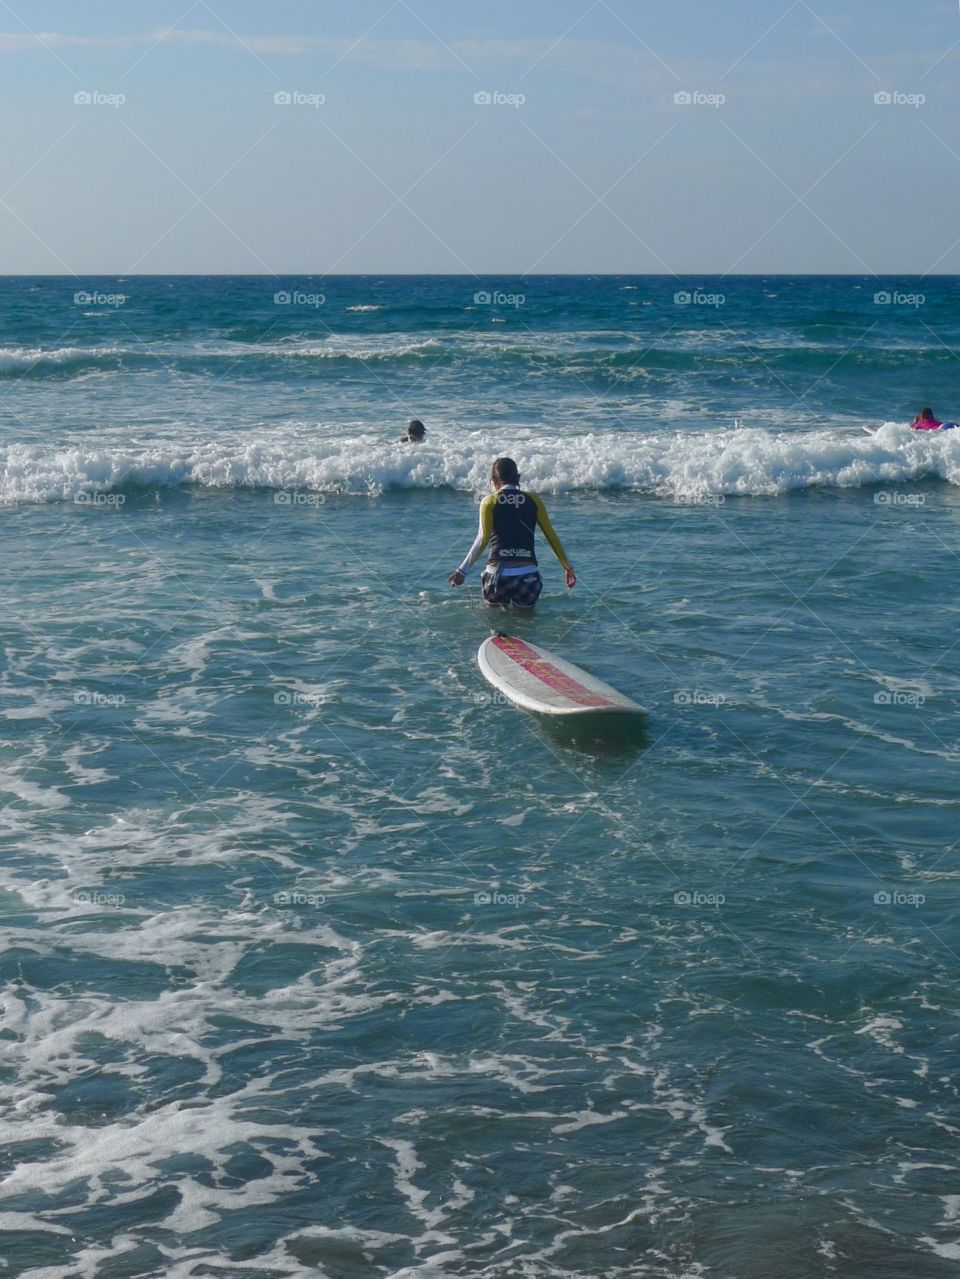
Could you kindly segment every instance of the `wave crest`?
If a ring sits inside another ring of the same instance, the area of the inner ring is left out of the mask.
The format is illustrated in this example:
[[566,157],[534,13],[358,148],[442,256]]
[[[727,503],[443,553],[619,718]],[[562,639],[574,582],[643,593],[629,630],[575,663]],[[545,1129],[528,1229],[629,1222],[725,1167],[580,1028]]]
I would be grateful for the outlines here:
[[88,494],[122,489],[198,485],[208,488],[284,489],[376,496],[388,488],[446,488],[477,493],[487,490],[490,460],[507,447],[520,463],[525,486],[548,493],[615,490],[690,500],[712,496],[774,495],[809,487],[852,487],[888,483],[906,483],[932,477],[960,485],[960,431],[943,434],[913,432],[907,426],[889,423],[870,436],[836,430],[776,433],[753,429],[667,434],[598,433],[564,440],[530,431],[509,443],[485,431],[456,437],[435,430],[426,446],[405,446],[369,436],[337,437],[309,444],[254,436],[193,446],[162,443],[148,446],[52,449],[41,445],[12,445],[0,449],[0,504],[82,501]]
[[443,343],[437,338],[420,339],[398,334],[391,338],[332,337],[322,341],[300,340],[270,344],[247,342],[187,346],[173,342],[155,342],[138,344],[83,347],[33,348],[25,346],[0,347],[0,377],[26,377],[61,376],[92,369],[114,370],[123,367],[154,367],[160,360],[166,367],[220,367],[226,361],[235,364],[290,360],[379,363],[402,363],[443,352]]

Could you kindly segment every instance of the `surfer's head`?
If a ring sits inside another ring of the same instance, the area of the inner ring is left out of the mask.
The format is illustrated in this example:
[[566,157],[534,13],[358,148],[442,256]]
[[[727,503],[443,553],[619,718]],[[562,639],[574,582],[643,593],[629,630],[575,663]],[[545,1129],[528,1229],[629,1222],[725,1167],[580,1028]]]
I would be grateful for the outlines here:
[[418,419],[412,419],[408,421],[407,434],[407,440],[410,442],[423,442],[426,434],[424,424]]
[[935,420],[933,412],[930,407],[924,407],[919,411],[915,420],[920,421],[931,421]]
[[499,457],[493,462],[491,474],[492,483],[498,488],[505,484],[518,485],[520,480],[519,470],[515,461],[508,457]]

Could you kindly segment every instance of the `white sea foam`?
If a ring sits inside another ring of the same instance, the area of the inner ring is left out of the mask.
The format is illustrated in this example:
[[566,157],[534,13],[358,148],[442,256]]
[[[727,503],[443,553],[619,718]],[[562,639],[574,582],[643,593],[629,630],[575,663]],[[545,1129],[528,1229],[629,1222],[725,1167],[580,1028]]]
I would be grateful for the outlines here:
[[413,1178],[417,1171],[424,1167],[418,1158],[415,1146],[407,1140],[380,1138],[380,1143],[395,1152],[396,1164],[394,1179],[397,1190],[405,1201],[409,1212],[423,1221],[426,1226],[431,1229],[440,1224],[447,1214],[441,1209],[427,1209],[425,1205],[428,1197],[427,1192],[416,1185]]
[[927,1245],[934,1254],[949,1260],[956,1261],[960,1261],[960,1243],[941,1243],[928,1236],[921,1236],[919,1241]]
[[917,433],[891,422],[871,436],[836,429],[795,433],[748,429],[645,434],[608,432],[558,439],[544,432],[432,432],[428,445],[410,449],[375,436],[336,436],[315,441],[253,434],[201,443],[50,447],[16,444],[0,449],[0,504],[86,500],[114,489],[192,484],[210,488],[263,488],[301,495],[310,493],[376,496],[388,488],[449,488],[477,493],[487,490],[490,458],[506,451],[518,456],[526,487],[550,493],[612,489],[637,492],[685,502],[737,495],[774,495],[808,487],[853,488],[868,485],[899,486],[931,477],[960,485],[960,431],[943,434]]
[[0,347],[0,373],[19,374],[35,369],[63,368],[80,364],[110,363],[123,356],[125,348],[114,346],[92,347],[67,347],[48,349],[18,346],[14,347]]
[[858,1035],[868,1035],[881,1046],[895,1053],[904,1053],[903,1047],[897,1044],[893,1036],[894,1032],[903,1028],[903,1023],[897,1018],[892,1016],[878,1015],[854,1033]]

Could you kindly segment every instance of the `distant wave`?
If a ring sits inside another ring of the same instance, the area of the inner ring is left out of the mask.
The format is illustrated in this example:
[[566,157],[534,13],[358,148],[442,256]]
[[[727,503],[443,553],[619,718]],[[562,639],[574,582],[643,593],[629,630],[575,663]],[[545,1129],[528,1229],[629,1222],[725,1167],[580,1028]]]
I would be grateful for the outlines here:
[[46,372],[68,371],[81,367],[109,366],[115,365],[123,350],[117,347],[66,347],[49,349],[22,347],[0,347],[0,377],[25,375],[35,371]]
[[301,340],[284,343],[181,344],[170,342],[132,343],[128,345],[85,347],[33,348],[24,346],[0,347],[0,379],[11,377],[61,376],[93,368],[114,369],[129,367],[191,367],[229,363],[238,367],[250,362],[300,360],[381,362],[400,362],[441,352],[444,346],[438,338],[415,339],[407,335],[375,339],[350,335],[345,337],[326,340]]
[[[222,374],[298,362],[304,372],[315,363],[317,371],[359,363],[400,366],[428,359],[460,368],[475,365],[498,370],[508,377],[549,374],[580,381],[631,382],[659,374],[752,372],[813,374],[830,372],[841,362],[861,373],[939,368],[955,358],[948,347],[906,340],[850,350],[847,338],[816,343],[774,334],[748,336],[710,326],[678,329],[660,340],[617,331],[573,336],[569,333],[487,330],[429,336],[408,334],[325,333],[268,342],[246,341],[135,341],[88,347],[0,346],[0,378],[64,377],[95,370],[158,368]],[[348,309],[366,311],[369,305]]]
[[[620,490],[684,500],[737,495],[773,495],[815,486],[834,488],[911,482],[933,477],[960,485],[960,430],[944,434],[917,433],[891,422],[872,435],[830,430],[784,433],[755,429],[653,434],[600,433],[562,441],[548,434],[525,433],[509,445],[520,462],[526,487],[547,492]],[[490,460],[508,444],[502,435],[480,432],[444,437],[433,431],[429,444],[412,448],[369,436],[342,437],[314,443],[277,441],[276,435],[219,440],[197,446],[160,443],[153,446],[52,449],[38,444],[0,447],[0,504],[88,500],[90,495],[126,489],[185,485],[376,496],[389,488],[446,488],[477,493],[487,490]]]

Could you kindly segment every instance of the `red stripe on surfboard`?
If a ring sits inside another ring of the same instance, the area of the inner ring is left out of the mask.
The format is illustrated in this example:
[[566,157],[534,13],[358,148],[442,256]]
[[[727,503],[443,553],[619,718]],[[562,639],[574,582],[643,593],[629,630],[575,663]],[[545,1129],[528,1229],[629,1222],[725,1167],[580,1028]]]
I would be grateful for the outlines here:
[[538,656],[536,652],[523,641],[513,637],[497,635],[493,640],[493,645],[501,650],[523,669],[549,687],[582,706],[595,707],[615,706],[619,704],[590,690]]

